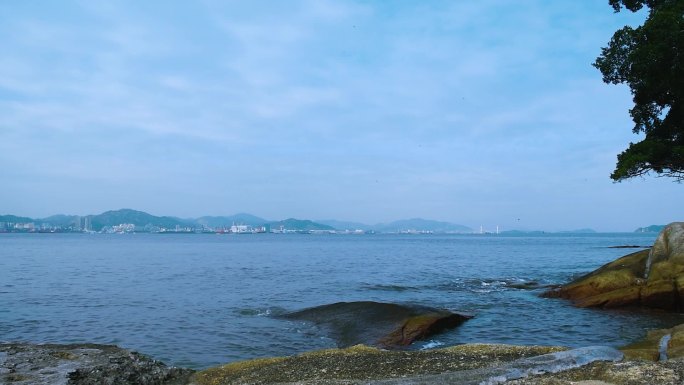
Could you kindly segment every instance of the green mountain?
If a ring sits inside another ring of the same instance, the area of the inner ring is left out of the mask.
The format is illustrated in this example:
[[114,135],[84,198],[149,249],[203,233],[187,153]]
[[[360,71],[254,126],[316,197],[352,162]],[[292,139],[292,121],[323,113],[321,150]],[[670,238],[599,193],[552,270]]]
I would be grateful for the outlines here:
[[640,233],[644,232],[649,233],[660,233],[666,225],[652,225],[645,227],[641,227],[635,230],[634,232],[638,232]]
[[255,226],[260,226],[269,223],[268,220],[246,213],[241,213],[229,216],[207,216],[201,217],[195,220],[198,224],[205,226],[214,228],[221,227],[229,227],[234,224],[239,224]]
[[314,222],[310,220],[302,220],[291,218],[284,220],[270,223],[271,229],[278,229],[282,226],[286,230],[306,231],[315,230],[335,230],[333,227],[326,225]]
[[0,222],[19,223],[26,223],[35,222],[35,220],[31,218],[25,217],[21,217],[13,215],[0,215]]
[[58,214],[60,215],[55,215],[45,218],[40,219],[36,219],[36,222],[44,223],[53,226],[68,227],[75,226],[79,227],[80,223],[80,217],[73,215],[68,215]]
[[328,230],[361,230],[383,232],[420,231],[428,231],[440,233],[470,233],[474,231],[466,226],[450,223],[416,218],[371,226],[362,223],[331,220],[314,221],[291,218],[279,221],[271,221],[246,213],[240,213],[229,216],[205,216],[195,219],[184,219],[167,216],[155,216],[145,212],[131,209],[121,209],[108,211],[95,215],[81,216],[60,214],[40,219],[36,219],[11,215],[0,215],[0,223],[8,222],[13,223],[28,223],[32,222],[39,226],[43,224],[65,228],[78,227],[83,226],[87,218],[92,230],[99,231],[106,227],[116,226],[122,224],[132,224],[136,226],[136,231],[149,231],[153,228],[160,228],[173,229],[178,226],[183,227],[200,228],[204,226],[211,228],[225,228],[235,224],[258,226],[268,225],[274,230],[282,228],[295,231]]
[[178,226],[184,227],[193,225],[193,223],[173,217],[164,216],[159,217],[140,211],[129,209],[119,209],[121,210],[108,211],[98,215],[89,216],[91,219],[92,230],[98,231],[105,227],[129,223],[139,227],[144,227],[148,225],[157,227],[174,228]]
[[321,224],[325,225],[330,226],[338,230],[371,230],[373,226],[357,222],[343,221],[329,219],[327,220],[315,220],[315,222]]

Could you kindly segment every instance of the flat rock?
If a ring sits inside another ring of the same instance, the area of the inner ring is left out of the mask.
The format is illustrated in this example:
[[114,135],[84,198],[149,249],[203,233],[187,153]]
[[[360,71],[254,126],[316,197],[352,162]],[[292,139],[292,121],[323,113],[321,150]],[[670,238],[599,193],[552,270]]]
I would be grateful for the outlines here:
[[507,363],[523,357],[530,357],[565,350],[559,347],[521,346],[477,344],[470,344],[440,349],[421,351],[389,351],[360,345],[343,349],[331,349],[301,354],[296,356],[261,359],[233,363],[199,372],[192,377],[191,385],[200,385],[308,383],[315,384],[340,384],[393,383],[387,380],[411,378],[417,382],[420,376],[433,376],[424,380],[433,383],[440,383],[433,375],[471,370]]
[[[297,356],[248,361],[230,364],[196,373],[191,380],[192,385],[268,384],[379,385],[402,385],[413,384],[436,385],[440,384],[465,385],[489,384],[532,385],[678,385],[684,384],[684,361],[680,359],[657,362],[634,360],[616,362],[599,360],[572,368],[563,367],[568,361],[561,362],[557,372],[547,365],[538,370],[516,371],[517,363],[539,360],[542,364],[548,362],[543,357],[564,353],[560,347],[530,347],[498,345],[474,344],[427,351],[387,351],[361,346],[301,354]],[[582,361],[582,356],[577,356],[578,361]],[[569,361],[574,361],[571,355]]]
[[522,379],[507,381],[505,385],[625,385],[684,385],[684,361],[678,359],[665,362],[652,362],[637,360],[629,360],[615,363],[609,362],[597,362],[578,368],[551,374],[542,374]]
[[[301,354],[296,356],[260,359],[233,363],[195,373],[186,369],[170,368],[159,362],[115,346],[86,344],[64,345],[1,344],[0,349],[0,384],[12,385],[83,384],[124,385],[189,385],[264,384],[395,385],[418,384],[434,385],[447,383],[458,385],[490,384],[535,385],[680,385],[684,383],[684,359],[671,359],[665,362],[652,362],[641,360],[611,362],[614,357],[597,357],[594,350],[566,350],[556,347],[472,344],[425,351],[391,351],[363,346],[356,346],[344,349],[331,349]],[[578,364],[583,366],[571,368],[566,364]]]
[[171,367],[140,354],[110,345],[84,344],[59,345],[51,344],[39,345],[31,344],[0,344],[0,384],[25,385],[92,385],[99,384],[136,385],[176,385],[185,384],[193,371]]

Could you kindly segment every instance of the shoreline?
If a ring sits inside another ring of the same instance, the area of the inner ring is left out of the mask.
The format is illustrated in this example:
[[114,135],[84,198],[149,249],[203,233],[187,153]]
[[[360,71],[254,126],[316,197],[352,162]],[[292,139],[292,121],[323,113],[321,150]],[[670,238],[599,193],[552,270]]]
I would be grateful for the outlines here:
[[82,344],[10,344],[0,344],[0,382],[13,385],[90,385],[108,383],[123,385],[215,385],[242,384],[326,384],[331,385],[390,384],[495,384],[532,385],[608,384],[621,385],[650,384],[674,385],[684,383],[684,359],[680,358],[657,362],[635,359],[616,360],[614,355],[601,356],[605,350],[611,353],[614,349],[598,350],[568,349],[563,347],[480,344],[469,344],[423,351],[407,351],[385,350],[359,345],[344,349],[326,349],[285,357],[277,357],[240,361],[200,371],[167,366],[144,355],[112,345]]

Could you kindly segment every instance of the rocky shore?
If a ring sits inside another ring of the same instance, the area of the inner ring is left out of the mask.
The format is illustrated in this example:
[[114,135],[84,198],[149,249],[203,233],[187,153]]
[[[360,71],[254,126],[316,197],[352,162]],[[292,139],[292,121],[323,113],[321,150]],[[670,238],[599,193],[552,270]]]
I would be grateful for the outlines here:
[[0,383],[10,385],[93,385],[97,384],[126,385],[217,385],[240,384],[332,384],[339,385],[382,384],[386,385],[413,384],[459,384],[572,385],[635,385],[648,384],[679,385],[684,383],[684,359],[673,359],[662,362],[654,362],[641,359],[614,362],[615,356],[601,356],[590,350],[566,351],[560,347],[520,346],[472,344],[427,351],[392,351],[362,346],[313,352],[287,357],[259,359],[234,363],[197,372],[187,369],[170,367],[137,353],[113,346],[88,344],[80,345],[55,345],[1,344],[0,349]]

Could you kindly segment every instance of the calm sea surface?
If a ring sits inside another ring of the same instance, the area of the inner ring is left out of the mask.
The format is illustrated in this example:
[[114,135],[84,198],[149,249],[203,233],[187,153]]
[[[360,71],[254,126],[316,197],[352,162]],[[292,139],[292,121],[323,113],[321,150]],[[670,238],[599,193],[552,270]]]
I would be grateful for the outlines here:
[[170,364],[200,368],[242,359],[289,354],[336,346],[324,331],[307,324],[272,317],[277,314],[340,301],[376,301],[426,305],[474,314],[475,318],[456,329],[415,345],[413,349],[473,342],[564,345],[574,347],[600,344],[618,346],[640,337],[647,328],[667,327],[684,322],[684,316],[645,312],[605,311],[572,308],[566,301],[537,298],[539,291],[516,288],[519,283],[560,284],[634,250],[608,248],[617,245],[651,245],[656,234],[620,234],[507,236],[503,235],[176,235],[142,234],[115,235],[91,234],[0,234],[0,341],[52,342],[56,343],[87,342],[115,344],[144,353]]

